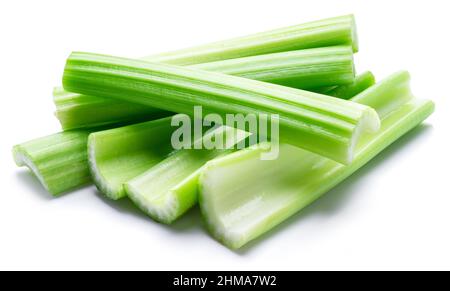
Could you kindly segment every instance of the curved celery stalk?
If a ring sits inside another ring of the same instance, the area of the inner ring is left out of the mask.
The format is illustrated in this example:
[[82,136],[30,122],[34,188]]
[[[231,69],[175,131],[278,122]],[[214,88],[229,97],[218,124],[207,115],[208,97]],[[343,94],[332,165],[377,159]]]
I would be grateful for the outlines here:
[[[269,54],[195,65],[189,67],[209,71],[218,72],[292,87],[305,89],[314,87],[347,84],[354,82],[354,65],[352,48],[347,46],[330,47],[309,49]],[[150,107],[108,98],[89,96],[65,91],[61,88],[56,88],[54,92],[54,102],[56,106],[56,115],[64,129],[83,128],[128,121],[137,122],[164,117],[168,115],[167,111]]]
[[341,85],[320,93],[327,95],[336,97],[348,100],[362,92],[375,84],[375,79],[374,75],[370,72],[364,72],[363,74],[357,75],[353,83],[346,85]]
[[185,149],[180,150],[174,153],[164,160],[144,173],[129,181],[125,185],[126,192],[128,196],[141,210],[154,219],[163,223],[170,224],[197,203],[197,190],[198,180],[201,170],[205,163],[219,156],[231,153],[234,149],[235,145],[248,137],[248,133],[231,127],[222,126],[206,134],[200,139],[194,143],[202,143],[206,140],[210,140],[221,135],[225,143],[224,149],[201,149],[197,150]]
[[144,62],[136,60],[86,53],[72,53],[66,64],[63,80],[64,89],[83,94],[114,98],[175,112],[193,115],[194,106],[202,106],[205,114],[214,113],[219,114],[225,121],[225,115],[231,113],[252,114],[259,116],[264,113],[269,114],[279,114],[280,141],[292,144],[344,163],[350,163],[353,157],[353,149],[361,133],[365,131],[376,131],[379,127],[379,118],[372,108],[352,102],[314,93],[232,76],[189,68],[169,65]]
[[68,131],[33,140],[13,147],[13,154],[15,161],[18,166],[26,166],[31,170],[48,192],[55,196],[89,183],[91,182],[87,158],[87,142],[90,131],[84,130],[79,130],[75,131]]
[[317,47],[323,47],[337,45],[352,45],[354,52],[358,52],[358,42],[356,30],[355,20],[353,15],[346,15],[297,25],[251,35],[218,42],[210,44],[151,56],[143,58],[150,61],[180,65],[188,65],[249,56]]
[[95,183],[98,189],[110,198],[116,200],[125,196],[125,192],[123,186],[125,182],[139,175],[157,164],[169,155],[173,150],[171,143],[171,136],[173,132],[173,128],[171,122],[172,117],[169,117],[161,119],[147,122],[104,131],[97,132],[90,135],[87,143],[89,160],[89,166]]
[[434,111],[434,104],[430,101],[414,100],[409,89],[409,74],[405,72],[396,74],[363,92],[352,100],[375,106],[382,119],[381,130],[375,134],[364,136],[357,148],[354,161],[346,166],[320,156],[286,144],[281,145],[279,159],[272,161],[261,161],[259,157],[262,149],[257,146],[208,162],[200,178],[200,205],[210,230],[215,237],[231,249],[239,248],[266,232],[311,203],[357,170],[397,139],[428,117]]

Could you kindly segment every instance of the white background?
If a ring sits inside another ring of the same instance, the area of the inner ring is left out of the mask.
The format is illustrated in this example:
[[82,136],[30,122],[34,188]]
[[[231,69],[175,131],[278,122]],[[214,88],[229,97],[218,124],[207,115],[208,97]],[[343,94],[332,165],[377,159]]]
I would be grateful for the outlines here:
[[[217,270],[276,269],[450,269],[450,239],[449,142],[450,122],[449,1],[297,1],[243,1],[82,1],[73,1],[2,1],[0,5],[0,71],[1,117],[0,168],[1,172],[0,211],[0,269],[86,269]],[[88,51],[133,57],[141,56],[265,30],[348,13],[356,14],[360,40],[360,53],[356,56],[358,71],[371,69],[379,79],[400,69],[408,69],[412,75],[413,88],[417,96],[435,100],[438,109],[426,123],[400,140],[352,177],[312,205],[242,251],[232,252],[215,241],[204,230],[198,210],[193,211],[171,228],[157,224],[138,212],[126,201],[116,203],[108,201],[91,186],[53,200],[26,169],[16,169],[11,156],[11,148],[14,144],[58,131],[60,127],[53,116],[52,87],[59,84],[65,59],[72,50]]]

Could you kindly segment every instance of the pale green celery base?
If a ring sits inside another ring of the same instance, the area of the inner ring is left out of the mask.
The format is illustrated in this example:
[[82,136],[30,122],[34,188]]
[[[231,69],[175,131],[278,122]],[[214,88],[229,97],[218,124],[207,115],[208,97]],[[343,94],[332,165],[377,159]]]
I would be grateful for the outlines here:
[[345,166],[323,157],[285,144],[281,146],[280,157],[273,161],[260,161],[260,155],[262,151],[257,147],[235,153],[208,163],[200,179],[200,204],[209,226],[214,236],[231,248],[238,248],[267,231],[310,203],[350,175],[399,137],[424,120],[434,110],[434,104],[429,101],[411,101],[413,97],[409,89],[409,73],[399,72],[377,84],[352,99],[365,104],[372,104],[382,117],[381,130],[373,135],[364,134],[356,149],[355,159],[350,165]]
[[144,212],[155,220],[169,225],[197,203],[198,198],[197,191],[198,177],[204,164],[208,161],[231,152],[233,147],[239,142],[247,138],[249,133],[229,127],[220,127],[201,139],[202,141],[209,136],[225,135],[227,146],[223,149],[216,149],[212,150],[204,149],[183,149],[177,151],[144,173],[129,181],[125,185],[126,192],[129,198]]
[[89,137],[88,144],[89,166],[96,187],[110,199],[117,200],[126,196],[125,190],[122,185],[127,181],[143,173],[160,162],[169,155],[172,150],[170,140],[173,129],[170,124],[171,117],[143,123],[110,130],[93,133]]
[[378,116],[372,108],[344,100],[305,91],[238,77],[172,65],[145,62],[137,60],[85,53],[72,53],[66,64],[63,80],[64,86],[68,90],[84,94],[115,98],[160,108],[165,110],[193,115],[194,106],[203,106],[203,113],[217,113],[223,118],[229,113],[252,114],[259,116],[263,114],[279,114],[280,140],[328,157],[343,163],[350,163],[353,154],[352,149],[360,132],[377,130],[379,126]]
[[56,196],[92,182],[87,161],[87,142],[89,131],[78,130],[60,133],[40,138],[18,145],[14,146],[13,151],[13,156],[16,163],[20,167],[24,166],[28,167],[37,178],[43,186],[51,195]]
[[[193,68],[216,72],[298,88],[306,89],[311,87],[349,84],[354,81],[354,65],[352,48],[348,46],[327,47],[285,52],[207,63],[191,66]],[[65,91],[61,88],[54,88],[54,102],[56,106],[56,115],[64,129],[83,128],[94,126],[127,122],[136,122],[155,119],[168,116],[168,112],[155,108],[109,98],[89,96]]]

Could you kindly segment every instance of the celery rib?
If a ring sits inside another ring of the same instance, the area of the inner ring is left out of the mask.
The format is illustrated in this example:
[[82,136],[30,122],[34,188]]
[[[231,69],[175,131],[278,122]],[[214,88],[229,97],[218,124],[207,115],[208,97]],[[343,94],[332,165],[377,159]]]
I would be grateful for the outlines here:
[[208,133],[194,143],[200,143],[206,140],[221,136],[226,145],[224,149],[201,149],[197,150],[183,149],[177,151],[147,171],[136,177],[126,182],[124,186],[128,197],[144,212],[155,220],[163,223],[170,224],[182,215],[197,203],[198,199],[197,191],[198,179],[204,164],[210,160],[230,153],[234,151],[234,146],[248,137],[248,133],[231,127],[222,126]]
[[63,80],[64,89],[78,93],[118,99],[175,112],[193,115],[194,106],[202,106],[205,114],[214,113],[221,115],[224,120],[225,115],[231,113],[253,114],[257,116],[261,114],[279,114],[280,140],[312,151],[343,163],[349,163],[353,157],[353,149],[361,133],[367,131],[376,131],[379,127],[379,118],[372,108],[352,102],[310,92],[217,73],[208,72],[190,68],[146,62],[130,59],[86,53],[72,53],[66,64]]
[[53,98],[56,109],[55,114],[64,130],[71,130],[76,129],[97,127],[107,125],[133,123],[142,122],[148,120],[161,118],[170,115],[171,113],[154,108],[132,103],[117,101],[99,97],[82,95],[65,91],[60,87],[56,87],[53,92]]
[[30,141],[13,147],[13,156],[16,163],[20,167],[25,166],[29,168],[48,192],[54,196],[57,196],[63,193],[87,184],[92,182],[88,166],[86,146],[90,131],[82,130],[78,130],[59,133]]
[[354,52],[358,52],[358,42],[356,30],[355,20],[353,15],[346,15],[297,25],[273,30],[205,45],[179,50],[172,52],[149,56],[144,59],[156,62],[180,65],[186,65],[217,61],[218,60],[239,58],[248,56],[311,48],[316,47],[322,47],[338,45],[348,45],[352,46]]
[[[336,46],[332,47],[317,48],[285,52],[220,61],[190,66],[190,67],[207,71],[216,72],[298,88],[305,89],[309,88],[350,84],[354,81],[354,66],[352,49],[348,46]],[[65,91],[61,88],[55,88],[54,93],[54,102],[56,106],[56,115],[64,129],[84,128],[129,121],[136,122],[160,118],[170,114],[163,110],[119,100],[94,96],[89,96]]]
[[323,94],[340,98],[348,100],[362,92],[375,84],[375,79],[374,75],[370,72],[364,72],[363,74],[357,75],[353,83],[347,85],[343,85],[337,86],[328,91],[322,92]]
[[93,133],[89,136],[87,143],[89,162],[89,167],[95,184],[99,190],[111,199],[116,200],[125,196],[124,183],[144,172],[155,165],[166,157],[173,151],[170,141],[173,130],[171,126],[171,117],[161,119],[147,122]]
[[427,118],[434,111],[434,105],[431,101],[414,99],[409,89],[409,73],[400,72],[373,86],[353,99],[358,102],[373,105],[382,118],[381,131],[371,135],[366,133],[357,147],[354,161],[346,166],[320,156],[286,144],[281,145],[279,159],[272,161],[263,161],[259,159],[262,150],[258,145],[209,162],[205,166],[199,181],[201,209],[213,236],[227,246],[234,249],[239,248],[268,231],[292,215],[308,205],[356,171],[393,142]]

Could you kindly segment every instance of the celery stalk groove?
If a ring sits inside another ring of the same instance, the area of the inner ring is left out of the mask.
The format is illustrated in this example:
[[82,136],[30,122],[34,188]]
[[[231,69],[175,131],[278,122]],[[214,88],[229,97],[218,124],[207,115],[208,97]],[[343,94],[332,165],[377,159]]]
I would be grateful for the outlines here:
[[169,155],[173,150],[170,142],[173,129],[171,126],[171,117],[161,119],[147,122],[103,131],[97,132],[90,135],[87,143],[89,160],[89,166],[94,182],[98,189],[111,199],[116,200],[125,197],[124,183],[149,169],[157,164]]
[[225,155],[234,151],[235,145],[248,137],[247,132],[224,126],[220,126],[193,143],[201,143],[206,140],[219,137],[226,142],[224,149],[200,149],[196,150],[186,149],[182,149],[177,151],[144,173],[126,182],[124,186],[128,197],[144,212],[155,220],[163,223],[170,224],[182,215],[197,203],[198,199],[197,188],[198,182],[198,178],[205,163],[217,157]]

